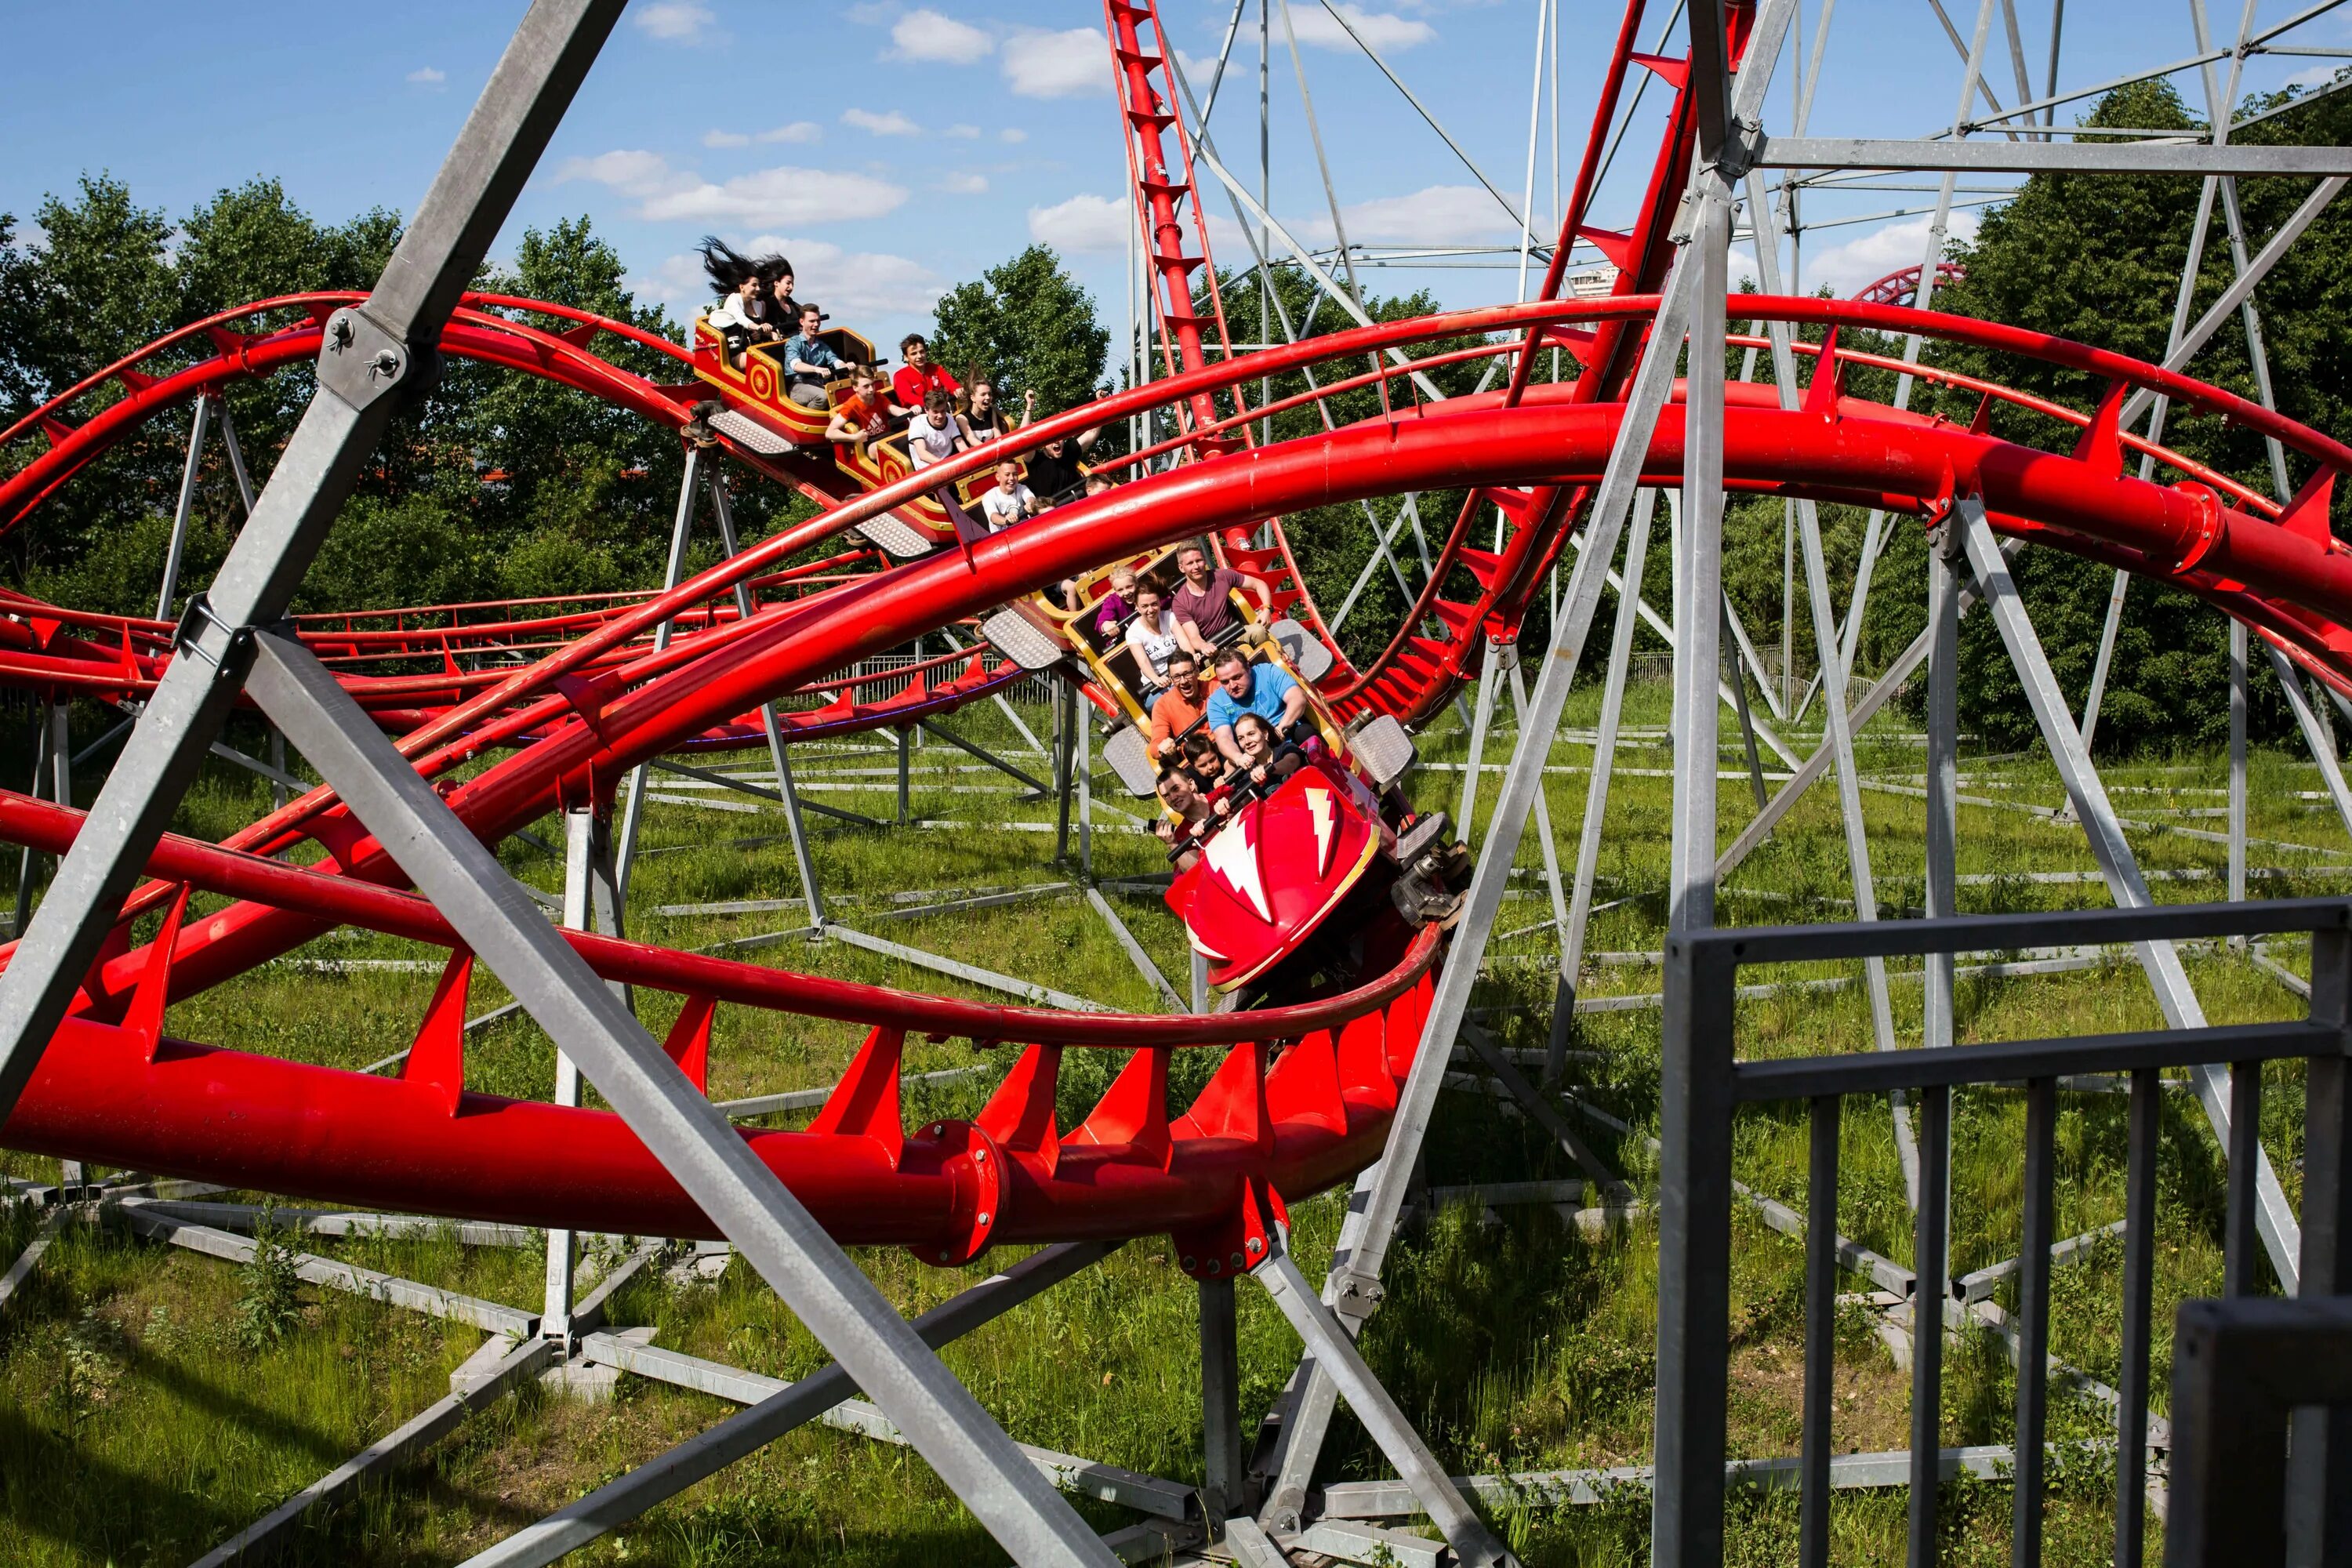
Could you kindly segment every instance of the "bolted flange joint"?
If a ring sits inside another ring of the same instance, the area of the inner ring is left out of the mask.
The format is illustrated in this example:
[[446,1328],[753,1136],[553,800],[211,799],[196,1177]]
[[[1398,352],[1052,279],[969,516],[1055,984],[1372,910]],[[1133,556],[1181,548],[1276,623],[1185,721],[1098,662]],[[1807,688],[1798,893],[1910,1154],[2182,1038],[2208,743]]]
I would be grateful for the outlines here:
[[292,638],[295,634],[291,621],[272,622],[264,626],[230,624],[215,611],[206,594],[199,593],[189,599],[173,636],[175,655],[200,660],[221,673],[240,679],[252,663],[256,633],[266,630]]
[[362,410],[395,388],[425,380],[413,374],[420,357],[404,340],[394,335],[367,314],[363,305],[339,309],[326,320],[318,365],[319,383],[354,410]]

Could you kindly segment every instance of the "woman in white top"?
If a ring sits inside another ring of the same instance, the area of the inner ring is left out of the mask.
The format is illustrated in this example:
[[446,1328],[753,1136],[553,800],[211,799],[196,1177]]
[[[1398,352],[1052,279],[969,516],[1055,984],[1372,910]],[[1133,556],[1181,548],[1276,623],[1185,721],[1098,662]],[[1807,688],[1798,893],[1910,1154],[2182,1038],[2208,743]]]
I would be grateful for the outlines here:
[[720,297],[708,310],[705,318],[723,338],[731,362],[739,363],[743,351],[752,342],[777,339],[780,335],[768,319],[767,285],[761,262],[742,256],[715,237],[706,237],[701,247],[705,268]]
[[1136,609],[1126,628],[1125,640],[1132,654],[1144,690],[1137,693],[1147,710],[1167,686],[1167,660],[1180,648],[1175,618],[1166,606],[1164,595],[1157,584],[1146,579],[1136,589]]
[[914,468],[921,469],[972,445],[971,434],[961,416],[954,411],[952,398],[947,392],[935,390],[927,398],[922,409],[910,419],[906,431],[908,454]]

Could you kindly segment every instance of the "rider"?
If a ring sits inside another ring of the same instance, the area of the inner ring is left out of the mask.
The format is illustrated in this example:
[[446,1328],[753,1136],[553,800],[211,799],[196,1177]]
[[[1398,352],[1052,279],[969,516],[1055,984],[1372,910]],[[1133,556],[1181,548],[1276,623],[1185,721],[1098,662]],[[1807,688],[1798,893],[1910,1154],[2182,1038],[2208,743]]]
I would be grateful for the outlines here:
[[1243,712],[1233,725],[1233,732],[1243,759],[1244,773],[1238,783],[1266,791],[1295,774],[1307,761],[1307,752],[1297,744],[1280,742],[1270,723],[1255,711]]
[[1156,700],[1150,712],[1150,747],[1155,755],[1164,758],[1173,756],[1181,747],[1181,738],[1203,720],[1208,696],[1196,657],[1181,648],[1171,655],[1165,667],[1170,688]]
[[1255,712],[1280,734],[1289,733],[1307,708],[1306,692],[1287,672],[1272,663],[1253,663],[1239,648],[1227,647],[1215,656],[1217,688],[1210,696],[1204,709],[1206,724],[1228,759],[1239,764],[1245,759],[1234,736],[1234,723],[1244,712]]
[[1220,640],[1239,622],[1230,597],[1232,590],[1243,589],[1258,601],[1257,621],[1271,619],[1272,594],[1265,582],[1213,564],[1205,548],[1194,542],[1180,549],[1176,563],[1185,581],[1178,586],[1171,604],[1184,646],[1204,658],[1214,656]]
[[1202,835],[1224,815],[1223,800],[1213,801],[1202,793],[1190,771],[1179,768],[1162,774],[1158,784],[1158,796],[1172,816],[1164,816],[1153,826],[1155,833],[1175,851],[1175,866],[1180,872],[1190,869],[1200,856],[1195,847]]
[[817,304],[802,303],[799,308],[800,336],[792,339],[786,348],[790,401],[800,406],[814,409],[826,408],[829,403],[828,381],[845,368],[845,362],[820,336],[823,313]]

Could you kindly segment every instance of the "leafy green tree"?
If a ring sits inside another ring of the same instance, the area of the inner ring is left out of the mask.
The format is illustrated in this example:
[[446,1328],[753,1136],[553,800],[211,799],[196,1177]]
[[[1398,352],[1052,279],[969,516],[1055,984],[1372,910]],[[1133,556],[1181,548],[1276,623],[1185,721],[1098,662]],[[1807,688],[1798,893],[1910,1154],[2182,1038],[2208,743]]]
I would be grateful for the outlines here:
[[1068,275],[1053,247],[1034,243],[1012,258],[948,292],[937,304],[929,347],[936,359],[961,380],[975,375],[990,377],[1010,408],[1017,412],[1027,392],[1035,391],[1040,414],[1059,412],[1096,397],[1105,368],[1110,334],[1097,321],[1094,297]]
[[[2200,182],[2167,175],[2036,174],[2013,200],[1989,213],[1973,243],[1953,248],[1968,275],[1937,300],[1939,308],[2099,344],[2151,361],[2162,360],[2200,194]],[[2216,744],[2227,728],[2227,624],[2185,593],[2142,580],[2133,584],[2102,710],[2098,743],[2110,750]],[[2342,433],[2352,412],[2352,289],[2336,261],[2352,239],[2352,214],[2331,206],[2255,289],[2281,411],[2323,431]],[[2016,572],[2058,677],[2076,703],[2086,690],[2113,578],[2110,568],[2053,550],[2027,550]],[[2021,689],[1990,621],[1974,616],[1963,631],[1962,721],[1995,747],[2022,742],[2032,728]],[[2176,407],[2164,431],[2165,444],[2268,495],[2273,487],[2265,445],[2255,432]],[[1930,359],[2087,410],[2105,391],[2093,378],[2036,360],[1944,345]],[[2167,83],[2139,83],[2107,95],[2088,118],[2089,124],[2189,130],[2203,128]],[[2337,95],[2253,125],[2236,140],[2342,144],[2352,138],[2352,107]],[[2258,395],[2245,334],[2234,316],[2189,365],[2190,373],[2251,400]],[[2239,183],[2249,252],[2259,247],[2310,191],[2309,180],[2267,179]],[[2193,321],[2236,275],[2221,206],[2217,201],[2191,305]],[[2072,437],[2042,416],[1996,405],[1993,429],[2018,440],[2063,447]],[[2258,733],[2283,732],[2287,711],[2257,657],[2252,718]],[[1976,400],[1947,393],[1925,402],[1956,420],[1971,416]],[[2290,452],[2290,481],[2299,483],[2314,464]],[[2293,101],[2283,95],[2247,105],[2256,110]]]

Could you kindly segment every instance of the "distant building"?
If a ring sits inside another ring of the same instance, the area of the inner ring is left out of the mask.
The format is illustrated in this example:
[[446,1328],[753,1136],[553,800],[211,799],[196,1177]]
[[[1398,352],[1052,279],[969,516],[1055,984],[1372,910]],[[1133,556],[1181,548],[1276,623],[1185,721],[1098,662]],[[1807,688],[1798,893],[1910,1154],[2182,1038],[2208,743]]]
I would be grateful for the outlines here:
[[1605,264],[1601,266],[1568,274],[1565,279],[1568,297],[1580,300],[1601,298],[1610,294],[1618,275],[1618,268]]

